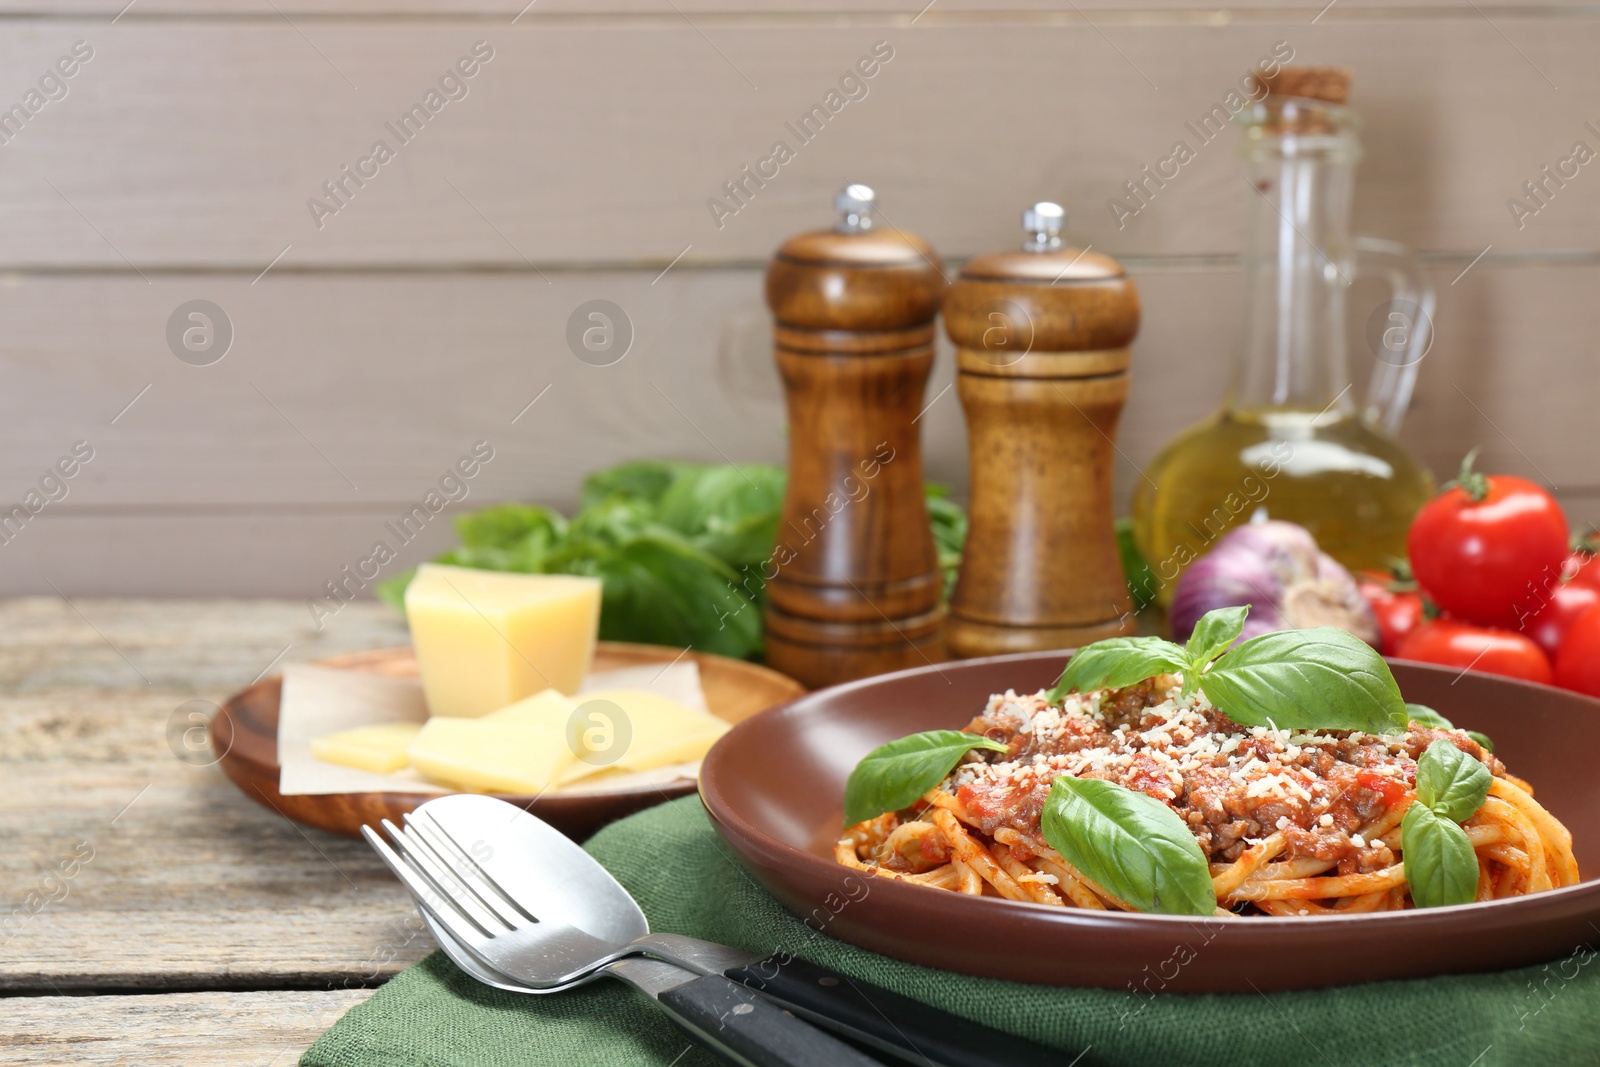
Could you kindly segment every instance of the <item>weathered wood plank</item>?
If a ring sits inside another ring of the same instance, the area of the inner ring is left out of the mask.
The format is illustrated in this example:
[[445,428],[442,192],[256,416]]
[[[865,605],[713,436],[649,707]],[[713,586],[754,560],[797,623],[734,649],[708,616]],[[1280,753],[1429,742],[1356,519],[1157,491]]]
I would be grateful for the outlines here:
[[[547,21],[554,17],[634,16],[663,22],[680,17],[653,0],[500,0],[335,0],[321,5],[308,0],[271,5],[263,0],[142,0],[118,21],[138,21],[173,16],[278,19],[283,15],[312,22],[343,17],[476,17],[486,20]],[[1052,0],[1009,0],[1001,12],[984,0],[880,0],[874,4],[850,6],[838,0],[676,0],[675,6],[713,26],[732,20],[761,18],[826,19],[831,22],[938,21],[956,18],[1014,22],[1053,16],[1062,22],[1073,18],[1072,9]],[[1081,0],[1073,7],[1097,14],[1096,22],[1144,20],[1153,14],[1218,19],[1238,14],[1249,18],[1268,12],[1311,20],[1327,3],[1274,0],[1141,0],[1136,6],[1112,0]],[[127,7],[126,0],[62,0],[46,5],[37,0],[0,0],[0,14],[115,17]],[[1398,14],[1476,13],[1460,0],[1409,0],[1404,6],[1377,0],[1344,0],[1317,21],[1342,18],[1345,11]],[[1581,11],[1594,8],[1593,0],[1501,0],[1484,8],[1498,18],[1544,9]]]
[[[872,25],[752,17],[704,32],[663,11],[660,21],[327,20],[303,31],[280,20],[159,19],[102,25],[47,18],[14,21],[0,42],[0,69],[44,72],[79,38],[97,54],[4,148],[13,165],[0,169],[0,264],[135,268],[226,265],[257,272],[283,252],[279,265],[433,263],[665,263],[686,250],[685,263],[760,260],[786,235],[826,220],[831,193],[846,175],[877,184],[892,222],[925,233],[946,256],[966,255],[1012,241],[1021,205],[1047,192],[1069,205],[1075,235],[1119,254],[1221,254],[1238,250],[1244,189],[1228,131],[1212,141],[1121,228],[1107,202],[1159,160],[1280,39],[1302,60],[1351,62],[1369,151],[1357,191],[1359,227],[1430,249],[1474,255],[1492,242],[1498,252],[1600,246],[1600,181],[1579,173],[1520,231],[1505,202],[1584,137],[1600,87],[1600,20],[1543,8],[1502,27],[1465,6],[1444,17],[1332,16],[1313,25],[1299,8],[1248,19],[1138,19],[1104,31],[1075,17],[1059,24],[945,21]],[[407,143],[386,129],[480,38],[496,56]],[[808,143],[787,131],[880,38],[894,47],[894,58]],[[721,228],[706,203],[782,138],[796,155]],[[381,138],[396,152],[333,216],[315,219],[306,204],[347,165],[355,167]]]
[[0,766],[8,787],[0,797],[0,900],[5,902],[0,990],[43,994],[124,989],[293,987],[326,988],[377,984],[432,947],[402,889],[364,845],[295,826],[240,794],[182,735],[190,716],[278,663],[401,642],[404,630],[386,609],[373,604],[351,605],[317,633],[301,605],[282,602],[164,602],[20,600],[0,603]]
[[[0,549],[0,591],[79,594],[278,595],[304,600],[383,538],[401,553],[397,570],[450,544],[452,515],[497,499],[533,499],[569,508],[584,473],[635,457],[783,461],[783,408],[772,364],[759,270],[678,270],[659,278],[643,272],[562,273],[549,286],[531,275],[271,276],[252,286],[248,278],[159,278],[152,286],[124,277],[34,277],[0,293],[0,323],[12,357],[0,364],[0,395],[13,398],[0,425],[0,501],[16,502],[77,439],[89,440],[97,452],[56,502]],[[1444,477],[1476,443],[1494,466],[1549,480],[1572,495],[1576,519],[1596,520],[1600,428],[1590,416],[1591,305],[1600,265],[1522,265],[1484,260],[1451,285],[1459,266],[1428,272],[1440,295],[1438,339],[1425,364],[1405,439]],[[1132,394],[1120,434],[1119,502],[1124,508],[1138,471],[1179,428],[1204,416],[1223,395],[1242,311],[1236,271],[1134,268],[1146,311],[1135,353]],[[196,295],[217,301],[235,321],[236,349],[214,367],[188,367],[168,352],[161,328],[174,307]],[[941,351],[921,422],[930,476],[965,487],[966,444],[947,351]],[[574,308],[597,297],[623,306],[634,324],[635,348],[615,366],[592,367],[568,351],[564,328]],[[443,512],[404,547],[389,528],[480,438],[497,449],[460,501]],[[110,420],[148,385],[152,387],[112,425]]]
[[21,1067],[120,1067],[127,1064],[208,1067],[224,1063],[247,1067],[290,1067],[310,1044],[346,1011],[370,997],[370,991],[361,989],[324,992],[187,993],[158,996],[36,997],[7,999],[4,1023],[0,1023],[0,1046],[6,1062]]

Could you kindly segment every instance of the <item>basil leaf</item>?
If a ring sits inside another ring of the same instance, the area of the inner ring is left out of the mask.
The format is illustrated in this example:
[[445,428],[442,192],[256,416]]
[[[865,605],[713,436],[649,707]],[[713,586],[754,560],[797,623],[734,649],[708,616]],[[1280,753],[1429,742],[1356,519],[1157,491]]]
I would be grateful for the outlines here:
[[1249,605],[1211,610],[1200,618],[1186,644],[1186,649],[1195,673],[1228,648],[1242,634]]
[[874,749],[853,770],[847,782],[844,800],[844,822],[847,827],[907,807],[948,776],[971,748],[1004,752],[1009,746],[988,738],[955,730],[934,730],[903,737]]
[[1347,632],[1332,626],[1281,631],[1256,636],[1224,653],[1200,679],[1200,689],[1212,703],[1240,725],[1309,730],[1359,730],[1377,734],[1406,729],[1408,719],[1404,703],[1387,664],[1373,648]]
[[592,473],[585,478],[580,489],[580,509],[586,510],[610,498],[618,497],[643,501],[652,504],[656,503],[680,474],[698,469],[696,464],[662,462],[653,460],[629,461]]
[[1043,838],[1078,870],[1140,911],[1212,916],[1217,905],[1207,859],[1187,826],[1171,808],[1150,796],[1105,780],[1056,777],[1041,816]]
[[1182,672],[1188,667],[1189,657],[1181,646],[1156,637],[1122,637],[1096,642],[1079,649],[1074,653],[1048,698],[1054,704],[1068,693],[1075,690],[1082,692],[1105,688],[1122,688],[1164,673]]
[[1453,729],[1452,723],[1436,711],[1428,706],[1408,702],[1404,705],[1410,720],[1432,728]]
[[1471,730],[1465,731],[1465,733],[1474,740],[1489,753],[1493,754],[1495,750],[1494,744],[1491,738],[1486,734],[1479,731]]
[[1475,899],[1479,870],[1475,852],[1464,830],[1455,822],[1436,813],[1419,802],[1412,805],[1402,820],[1402,849],[1406,877],[1414,904],[1420,908],[1468,903]]
[[1492,781],[1492,774],[1483,763],[1469,755],[1448,740],[1436,740],[1426,749],[1417,762],[1416,793],[1418,802],[1443,817],[1458,823],[1471,818],[1483,805]]

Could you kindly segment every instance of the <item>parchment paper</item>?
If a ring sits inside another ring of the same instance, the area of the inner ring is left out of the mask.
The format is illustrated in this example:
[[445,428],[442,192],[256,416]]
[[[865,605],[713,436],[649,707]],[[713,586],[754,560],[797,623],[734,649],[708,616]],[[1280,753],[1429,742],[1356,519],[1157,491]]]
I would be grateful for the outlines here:
[[[428,782],[409,769],[391,774],[378,774],[319,761],[311,755],[311,739],[351,728],[393,722],[425,722],[428,716],[420,680],[303,664],[284,668],[278,734],[280,773],[279,793],[285,796],[378,791],[445,793],[454,791]],[[650,664],[591,673],[581,683],[579,694],[611,689],[647,689],[699,711],[708,711],[696,661],[687,658],[665,666]],[[638,773],[603,772],[557,791],[564,795],[608,793],[695,779],[699,765],[697,761]]]

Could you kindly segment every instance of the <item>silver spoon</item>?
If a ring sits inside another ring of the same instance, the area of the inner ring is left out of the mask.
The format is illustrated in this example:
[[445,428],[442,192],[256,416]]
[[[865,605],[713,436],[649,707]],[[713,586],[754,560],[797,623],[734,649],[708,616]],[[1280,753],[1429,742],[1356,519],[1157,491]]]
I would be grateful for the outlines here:
[[1020,1063],[1066,1063],[1057,1053],[780,952],[765,957],[679,935],[650,933],[647,921],[630,895],[592,856],[558,831],[518,807],[489,797],[459,794],[429,801],[407,817],[405,831],[386,824],[419,865],[473,884],[472,904],[485,910],[481,921],[521,941],[501,941],[491,959],[473,943],[481,927],[459,936],[455,928],[429,921],[446,952],[475,960],[478,977],[492,978],[488,984],[530,992],[544,991],[520,977],[521,951],[547,955],[555,942],[582,944],[584,951],[612,960],[645,953],[700,975],[726,977],[801,1016],[856,1041],[924,1067],[992,1067]]
[[[746,1067],[873,1067],[873,1060],[722,975],[703,976],[655,959],[607,953],[607,943],[560,921],[538,921],[480,877],[464,857],[434,850],[438,842],[424,843],[415,832],[403,832],[385,819],[384,826],[399,847],[398,852],[369,827],[363,827],[364,836],[408,889],[432,928],[447,931],[451,940],[490,967],[489,984],[506,990],[518,987],[500,979],[513,978],[525,991],[556,992],[576,987],[604,974],[618,977],[646,993],[673,1020],[709,1046]],[[475,966],[468,973],[483,975],[483,969]]]

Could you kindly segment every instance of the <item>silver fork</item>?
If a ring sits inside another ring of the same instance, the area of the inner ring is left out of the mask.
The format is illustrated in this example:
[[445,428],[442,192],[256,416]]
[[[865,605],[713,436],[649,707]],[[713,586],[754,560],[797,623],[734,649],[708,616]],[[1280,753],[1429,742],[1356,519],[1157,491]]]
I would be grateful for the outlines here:
[[[384,819],[383,825],[396,848],[369,827],[362,827],[365,838],[411,893],[423,912],[492,968],[539,992],[560,992],[606,974],[621,979],[646,993],[675,1021],[711,1047],[746,1067],[871,1067],[877,1062],[722,975],[702,976],[666,962],[624,954],[606,937],[617,931],[601,929],[599,938],[565,922],[542,921],[506,893],[454,842],[421,819],[408,818],[406,831]],[[633,916],[618,915],[617,926],[632,929]]]

